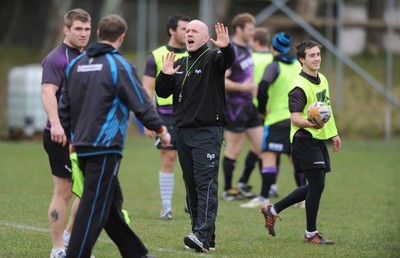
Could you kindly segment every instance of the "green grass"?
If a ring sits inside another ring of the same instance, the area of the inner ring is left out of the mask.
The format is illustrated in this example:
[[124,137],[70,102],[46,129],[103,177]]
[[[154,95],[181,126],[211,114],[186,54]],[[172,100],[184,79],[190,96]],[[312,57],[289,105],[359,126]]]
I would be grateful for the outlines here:
[[[190,222],[188,216],[183,210],[185,194],[179,165],[176,166],[173,206],[174,218],[170,221],[160,221],[158,215],[161,207],[158,186],[159,156],[150,140],[130,135],[127,140],[126,148],[119,175],[125,198],[124,208],[128,210],[132,218],[132,227],[148,246],[151,253],[161,257],[397,257],[400,252],[400,220],[398,214],[400,207],[400,176],[399,171],[400,141],[389,144],[377,141],[348,141],[344,138],[342,151],[338,153],[331,153],[333,172],[328,174],[325,191],[323,195],[318,218],[318,229],[328,238],[337,241],[334,246],[319,246],[302,243],[305,226],[305,213],[303,209],[291,207],[280,214],[282,221],[277,221],[276,228],[277,234],[275,238],[270,237],[264,227],[263,218],[257,209],[243,209],[239,207],[240,201],[230,202],[220,201],[217,222],[217,251],[207,254],[199,254],[183,249],[183,236],[190,232]],[[52,183],[47,158],[40,141],[19,142],[4,141],[0,143],[1,168],[0,193],[0,258],[48,257],[51,245],[47,219],[47,209],[52,195]],[[284,157],[278,184],[281,196],[286,195],[295,187],[289,162]],[[120,256],[118,250],[103,232],[94,249],[94,254],[99,258]],[[260,188],[260,177],[256,171],[250,179],[256,193]],[[245,154],[245,150],[241,155],[235,173],[235,181],[239,176]],[[220,192],[223,182],[220,176]]]

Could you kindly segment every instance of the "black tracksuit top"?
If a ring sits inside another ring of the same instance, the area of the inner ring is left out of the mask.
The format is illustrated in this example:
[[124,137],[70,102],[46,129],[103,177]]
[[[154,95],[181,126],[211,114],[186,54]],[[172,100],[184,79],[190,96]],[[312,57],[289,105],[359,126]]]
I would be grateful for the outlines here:
[[[157,76],[155,90],[159,97],[166,98],[173,93],[173,103],[174,115],[177,127],[191,127],[189,128],[208,126],[225,126],[227,122],[226,113],[225,84],[225,71],[235,62],[235,52],[230,43],[228,47],[215,50],[210,50],[206,43],[196,51],[189,53],[189,56],[178,59],[174,64],[174,67],[180,66],[179,70],[173,75],[167,75],[162,72]],[[190,68],[189,74],[184,78]],[[179,101],[181,95],[181,101]],[[198,59],[201,54],[202,56]]]

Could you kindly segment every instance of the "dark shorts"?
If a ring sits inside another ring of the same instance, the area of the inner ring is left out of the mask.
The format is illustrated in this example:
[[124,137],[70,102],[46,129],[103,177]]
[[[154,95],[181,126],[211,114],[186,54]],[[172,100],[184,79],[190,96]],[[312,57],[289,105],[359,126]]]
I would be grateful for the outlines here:
[[324,170],[326,173],[331,171],[330,159],[329,155],[328,150],[324,141],[311,138],[303,137],[295,137],[292,146],[292,155],[294,167],[297,172],[303,172],[313,170]]
[[49,130],[45,129],[43,133],[43,145],[48,155],[49,160],[52,173],[52,175],[62,178],[71,178],[71,163],[69,157],[69,147],[67,143],[64,147],[62,145],[55,142],[51,140],[51,134]]
[[226,130],[239,133],[244,132],[248,129],[263,125],[261,117],[256,107],[252,104],[245,104],[247,105],[239,104],[227,104],[227,113],[228,123],[226,127]]
[[176,140],[177,139],[175,123],[175,118],[171,115],[167,115],[159,113],[160,118],[162,119],[163,123],[167,128],[169,133],[170,133],[171,137],[170,145],[166,147],[161,146],[161,142],[157,137],[156,141],[156,145],[157,149],[166,149],[175,150],[177,149]]
[[271,125],[265,126],[264,129],[262,144],[262,152],[266,152],[268,151],[278,153],[283,153],[291,156],[290,132],[290,118],[276,123]]

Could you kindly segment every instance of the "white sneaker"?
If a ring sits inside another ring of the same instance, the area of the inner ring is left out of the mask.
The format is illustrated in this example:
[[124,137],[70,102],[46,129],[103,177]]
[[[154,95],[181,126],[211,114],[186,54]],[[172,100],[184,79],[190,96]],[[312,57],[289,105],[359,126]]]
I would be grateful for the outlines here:
[[249,202],[241,204],[240,207],[243,208],[254,208],[259,207],[263,205],[268,204],[270,203],[269,199],[264,198],[264,197],[259,196],[250,200]]
[[55,251],[52,251],[50,254],[50,258],[66,258],[67,254],[66,253],[66,249],[59,249]]
[[302,201],[293,205],[296,206],[294,207],[305,208],[305,201]]
[[172,218],[172,212],[169,210],[165,208],[161,211],[159,218],[163,220],[171,220]]

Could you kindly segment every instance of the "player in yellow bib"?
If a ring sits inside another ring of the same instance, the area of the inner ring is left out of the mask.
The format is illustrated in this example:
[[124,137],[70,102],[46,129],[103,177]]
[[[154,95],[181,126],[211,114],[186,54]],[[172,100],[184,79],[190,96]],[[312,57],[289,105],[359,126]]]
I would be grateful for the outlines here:
[[305,40],[296,46],[298,59],[301,63],[303,68],[300,74],[293,82],[289,94],[289,103],[291,126],[290,135],[290,139],[292,143],[292,153],[293,161],[296,172],[303,172],[307,180],[308,184],[298,188],[277,203],[264,205],[261,209],[266,221],[266,227],[270,235],[275,236],[275,231],[274,227],[276,218],[280,212],[292,205],[305,200],[306,218],[306,231],[304,237],[305,242],[317,244],[334,244],[334,241],[325,239],[318,231],[316,224],[321,196],[324,190],[326,173],[331,171],[330,160],[328,150],[325,144],[325,140],[332,140],[332,152],[338,152],[341,147],[341,140],[338,134],[333,113],[330,120],[324,124],[315,124],[307,120],[307,110],[310,104],[316,101],[322,102],[331,106],[328,82],[324,76],[319,72],[321,61],[321,45],[313,40]]
[[276,180],[278,169],[277,161],[281,153],[285,154],[291,159],[291,149],[289,136],[290,132],[290,114],[288,106],[288,95],[291,83],[301,71],[301,67],[295,56],[290,51],[291,47],[292,37],[284,32],[280,32],[273,37],[272,42],[272,52],[274,56],[273,62],[266,67],[261,80],[257,96],[259,105],[258,108],[261,114],[265,115],[264,130],[262,144],[262,168],[261,172],[262,180],[262,185],[260,194],[252,199],[247,203],[242,204],[241,207],[248,208],[260,207],[261,205],[269,203],[269,194],[271,186]]
[[[177,59],[188,55],[185,46],[184,35],[185,37],[186,26],[191,19],[187,16],[181,14],[177,14],[169,17],[166,24],[166,28],[169,38],[168,43],[154,50],[148,58],[143,78],[143,84],[147,92],[151,99],[155,99],[156,108],[164,124],[166,125],[171,136],[171,141],[170,146],[166,147],[162,146],[157,138],[156,141],[156,147],[160,150],[161,160],[161,169],[159,173],[159,184],[162,203],[162,209],[159,218],[164,220],[168,220],[172,219],[172,198],[174,186],[174,169],[177,157],[176,150],[177,149],[176,142],[175,120],[173,116],[172,99],[172,95],[165,99],[157,96],[154,91],[155,85],[155,79],[160,72],[162,67],[162,56],[166,56],[167,53],[174,52]],[[153,132],[145,128],[145,133],[147,137],[153,138],[155,137]]]

